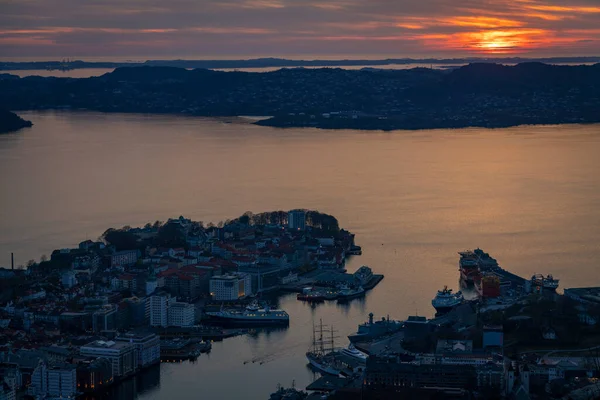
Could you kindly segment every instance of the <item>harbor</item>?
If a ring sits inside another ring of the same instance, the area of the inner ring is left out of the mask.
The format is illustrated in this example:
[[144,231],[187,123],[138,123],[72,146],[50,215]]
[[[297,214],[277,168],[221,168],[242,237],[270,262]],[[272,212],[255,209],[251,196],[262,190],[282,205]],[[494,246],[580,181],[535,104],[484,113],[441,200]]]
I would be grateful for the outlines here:
[[[489,398],[484,393],[492,387],[498,388],[498,398],[515,398],[517,392],[539,393],[539,383],[531,379],[528,371],[535,370],[541,373],[557,365],[551,355],[557,351],[545,351],[560,335],[564,348],[561,352],[569,354],[568,347],[577,345],[568,338],[575,330],[564,321],[568,314],[543,317],[542,330],[538,331],[541,341],[537,343],[526,341],[512,321],[529,322],[526,329],[532,329],[533,315],[524,311],[527,307],[538,308],[542,304],[554,304],[569,310],[578,310],[580,323],[589,340],[583,342],[597,347],[573,349],[573,354],[592,351],[600,345],[600,335],[597,329],[600,298],[598,288],[566,289],[564,295],[557,293],[559,281],[551,275],[535,274],[528,280],[500,267],[497,261],[477,247],[474,251],[459,252],[458,268],[461,288],[471,293],[467,300],[461,291],[455,292],[447,287],[438,291],[431,304],[436,311],[435,317],[430,319],[417,315],[410,315],[404,320],[392,320],[389,316],[376,320],[374,314],[370,312],[367,322],[358,325],[357,331],[348,335],[349,347],[336,347],[337,330],[321,321],[313,327],[312,345],[307,357],[310,367],[320,372],[321,376],[306,387],[308,393],[296,391],[300,399],[313,395],[333,399],[351,399],[378,398],[401,393],[419,398],[473,398]],[[579,387],[594,387],[600,375],[600,358],[595,352],[595,363],[584,365],[581,357],[567,358],[571,364],[564,363],[562,374],[577,372]],[[514,357],[519,354],[538,354],[536,358]],[[469,383],[478,386],[478,391],[467,390]],[[528,346],[529,351],[519,352],[523,345]],[[427,371],[428,377],[419,375],[421,370]],[[514,374],[520,375],[520,380],[515,384]],[[550,391],[548,382],[542,390]],[[556,378],[546,376],[549,382]],[[482,381],[482,374],[486,374],[486,380]]]

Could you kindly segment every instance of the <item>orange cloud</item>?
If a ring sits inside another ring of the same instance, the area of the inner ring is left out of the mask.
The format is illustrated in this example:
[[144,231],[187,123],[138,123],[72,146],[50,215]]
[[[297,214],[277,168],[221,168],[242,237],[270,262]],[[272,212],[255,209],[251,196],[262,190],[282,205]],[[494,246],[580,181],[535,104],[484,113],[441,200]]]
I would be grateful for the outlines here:
[[586,13],[600,13],[600,7],[593,7],[571,6],[562,6],[540,5],[530,5],[525,7],[534,10],[542,11],[559,12],[565,12]]
[[477,16],[462,16],[460,17],[454,17],[438,20],[442,23],[454,26],[467,27],[488,28],[511,27],[520,27],[524,25],[524,22],[516,20],[496,18],[495,17]]

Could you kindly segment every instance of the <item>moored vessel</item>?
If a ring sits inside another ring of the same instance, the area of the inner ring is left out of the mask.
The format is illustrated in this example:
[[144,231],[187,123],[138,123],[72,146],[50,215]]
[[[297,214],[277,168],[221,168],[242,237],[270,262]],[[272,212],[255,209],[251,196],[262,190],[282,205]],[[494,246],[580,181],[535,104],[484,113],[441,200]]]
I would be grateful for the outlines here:
[[370,312],[368,321],[359,325],[357,332],[348,336],[348,338],[352,343],[373,341],[377,339],[397,332],[401,330],[403,326],[403,322],[401,321],[390,320],[388,316],[387,320],[385,317],[378,321],[374,321],[374,314]]
[[321,319],[318,326],[313,325],[313,336],[311,349],[305,354],[310,365],[321,373],[338,376],[344,367],[335,359],[335,345],[334,341],[335,337],[333,328],[332,327],[329,333],[324,331],[325,326],[323,324]]
[[532,276],[531,281],[532,288],[537,288],[537,290],[545,290],[554,291],[558,288],[559,284],[559,280],[554,278],[550,274],[545,276],[541,274],[536,274]]
[[438,290],[437,294],[432,301],[432,305],[436,310],[440,314],[446,313],[450,311],[456,307],[464,302],[464,298],[461,292],[453,293],[452,289],[448,289],[446,285],[442,290]]
[[284,325],[289,325],[289,314],[283,310],[277,309],[270,309],[270,307],[266,306],[262,309],[255,301],[253,303],[247,306],[245,310],[241,311],[237,310],[226,310],[222,309],[216,312],[208,312],[205,314],[215,321],[232,325],[257,326]]
[[362,363],[366,363],[366,361],[368,357],[368,355],[364,353],[357,349],[356,348],[351,342],[348,347],[341,350],[341,354],[342,354],[357,360]]
[[468,250],[468,251],[459,252],[460,257],[459,262],[459,268],[460,272],[461,280],[468,284],[473,284],[475,275],[479,272],[479,264],[477,260],[477,255],[472,251]]

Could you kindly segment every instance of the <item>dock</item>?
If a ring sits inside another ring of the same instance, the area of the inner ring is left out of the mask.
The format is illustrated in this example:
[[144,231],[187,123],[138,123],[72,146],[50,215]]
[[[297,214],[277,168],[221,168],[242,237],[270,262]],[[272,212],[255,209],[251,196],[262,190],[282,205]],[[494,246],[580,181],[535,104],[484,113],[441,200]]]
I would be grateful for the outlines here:
[[[289,284],[280,286],[280,291],[285,292],[298,293],[302,293],[303,289],[310,286],[329,287],[335,286],[337,284],[351,284],[355,282],[355,278],[353,274],[344,273],[333,270],[321,270],[317,271],[313,271],[307,275],[304,276],[296,282]],[[372,278],[366,283],[361,286],[365,289],[365,291],[371,290],[375,287],[384,279],[384,275],[380,274],[373,274]]]

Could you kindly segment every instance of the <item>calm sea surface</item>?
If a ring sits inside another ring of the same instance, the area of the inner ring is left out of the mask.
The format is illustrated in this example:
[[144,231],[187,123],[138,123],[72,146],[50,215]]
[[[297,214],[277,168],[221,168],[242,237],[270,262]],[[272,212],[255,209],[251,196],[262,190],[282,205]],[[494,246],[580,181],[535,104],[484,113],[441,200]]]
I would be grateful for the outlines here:
[[404,320],[410,314],[433,316],[430,300],[441,286],[458,287],[457,251],[478,246],[494,255],[503,267],[519,274],[550,273],[561,279],[561,288],[600,284],[600,125],[522,127],[492,130],[478,129],[421,131],[372,132],[295,129],[284,130],[250,125],[242,119],[227,122],[199,118],[77,112],[21,112],[22,117],[34,121],[34,127],[15,134],[0,135],[0,265],[9,266],[11,250],[19,264],[88,238],[95,239],[108,227],[133,226],[181,215],[198,220],[218,222],[244,213],[301,207],[315,209],[337,216],[341,226],[355,233],[364,253],[348,262],[349,272],[364,264],[385,275],[384,281],[364,298],[344,307],[332,303],[310,308],[291,295],[280,299],[280,305],[291,315],[290,329],[237,337],[214,345],[210,355],[202,355],[195,364],[162,364],[160,369],[118,388],[116,398],[154,400],[189,399],[267,399],[278,383],[304,387],[314,379],[303,356],[310,344],[311,322],[321,318],[340,332],[340,344],[370,312]]

